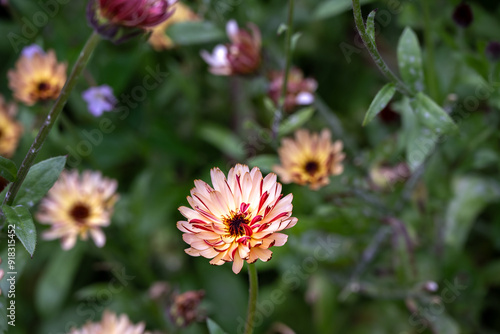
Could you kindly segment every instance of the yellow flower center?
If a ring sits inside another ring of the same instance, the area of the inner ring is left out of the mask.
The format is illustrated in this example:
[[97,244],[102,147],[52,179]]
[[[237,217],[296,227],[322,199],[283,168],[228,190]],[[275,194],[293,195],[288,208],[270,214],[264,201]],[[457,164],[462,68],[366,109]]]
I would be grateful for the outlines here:
[[90,216],[90,210],[88,206],[84,204],[80,203],[78,203],[71,209],[70,213],[71,217],[79,224],[84,224],[86,219]]
[[228,231],[230,236],[237,236],[244,235],[245,233],[245,229],[244,224],[248,225],[250,223],[249,219],[246,218],[247,215],[242,213],[236,213],[238,214],[233,214],[232,217],[224,219],[225,224],[228,226]]

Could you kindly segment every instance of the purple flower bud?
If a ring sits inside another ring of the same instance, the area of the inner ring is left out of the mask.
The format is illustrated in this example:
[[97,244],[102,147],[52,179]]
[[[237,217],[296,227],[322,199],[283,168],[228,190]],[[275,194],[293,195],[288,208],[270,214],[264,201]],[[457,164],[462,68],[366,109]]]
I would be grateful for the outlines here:
[[453,13],[453,19],[457,25],[463,28],[467,28],[473,21],[473,13],[471,7],[467,4],[463,2],[462,3],[458,5],[455,9]]
[[499,61],[500,59],[500,43],[495,41],[494,42],[490,42],[487,46],[485,52],[487,57],[492,61]]

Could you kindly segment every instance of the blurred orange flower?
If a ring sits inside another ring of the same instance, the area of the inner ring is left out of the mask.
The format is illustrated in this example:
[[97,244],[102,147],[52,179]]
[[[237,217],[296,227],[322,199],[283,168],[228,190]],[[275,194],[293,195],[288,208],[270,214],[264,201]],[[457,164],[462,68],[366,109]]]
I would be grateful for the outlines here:
[[130,320],[127,315],[123,314],[119,316],[107,310],[103,314],[101,322],[97,323],[88,323],[79,329],[73,329],[67,334],[146,334],[145,329],[145,324],[142,322],[136,325],[132,324]]
[[43,101],[55,99],[59,96],[60,92],[66,81],[66,75],[67,63],[58,63],[54,51],[51,50],[46,53],[38,52],[31,54],[23,54],[16,63],[15,70],[8,71],[9,86],[12,90],[16,99],[29,106],[34,104],[39,101]]
[[316,133],[311,134],[306,130],[300,129],[295,132],[295,140],[288,138],[284,138],[278,151],[280,156],[281,164],[273,167],[273,169],[279,176],[282,182],[287,183],[296,183],[302,185],[308,184],[311,189],[316,190],[328,184],[330,175],[340,175],[343,171],[343,167],[341,163],[345,156],[342,152],[343,145],[341,141],[331,142],[331,134],[329,130],[325,129],[320,134]]
[[84,171],[81,178],[77,171],[67,172],[63,171],[57,181],[42,201],[36,218],[42,223],[51,225],[51,229],[44,233],[43,238],[50,240],[60,238],[64,250],[70,249],[75,245],[77,237],[87,240],[89,232],[97,247],[104,246],[106,239],[104,234],[100,228],[109,225],[113,211],[113,207],[118,198],[116,193],[117,182],[103,177],[100,172]]
[[151,29],[152,33],[149,39],[149,42],[156,51],[159,51],[172,48],[174,47],[174,43],[165,33],[171,25],[182,22],[191,21],[199,21],[200,19],[188,6],[180,2],[176,2],[172,7],[174,11],[172,15],[169,19],[164,21],[160,24],[156,26]]
[[16,149],[18,145],[19,140],[22,134],[23,130],[21,123],[17,122],[14,118],[17,112],[17,108],[15,104],[11,103],[7,104],[2,96],[0,94],[0,155],[8,158],[12,156]]
[[192,247],[185,250],[187,254],[194,256],[201,256],[212,259],[210,263],[214,265],[221,265],[226,262],[233,262],[232,269],[235,274],[239,273],[245,261],[252,263],[259,259],[265,262],[271,259],[273,253],[268,249],[273,246],[283,246],[287,240],[287,235],[277,232],[293,227],[298,219],[292,216],[292,193],[284,197],[281,193],[282,187],[277,181],[277,176],[272,173],[263,178],[261,171],[256,166],[251,170],[245,165],[238,164],[229,171],[227,179],[222,171],[216,167],[211,170],[211,176],[213,187],[200,180],[195,180],[195,185],[187,199],[193,209],[183,206],[178,209],[188,221],[179,221],[176,226],[184,233],[182,239]]

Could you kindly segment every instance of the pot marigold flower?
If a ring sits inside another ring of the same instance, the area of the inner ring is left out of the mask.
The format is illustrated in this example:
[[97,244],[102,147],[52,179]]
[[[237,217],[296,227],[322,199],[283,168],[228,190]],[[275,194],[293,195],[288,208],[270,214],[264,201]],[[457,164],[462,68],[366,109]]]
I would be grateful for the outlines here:
[[18,145],[19,140],[22,134],[23,130],[21,123],[17,122],[14,118],[17,112],[17,108],[14,103],[6,104],[4,98],[0,94],[0,155],[8,158],[12,156],[16,149]]
[[32,50],[25,52],[16,63],[15,70],[8,71],[9,86],[13,92],[16,99],[29,106],[34,105],[36,102],[56,99],[59,95],[66,81],[66,77],[67,63],[58,63],[54,50],[49,50],[47,53],[35,52]]
[[199,21],[200,19],[188,6],[180,2],[176,2],[173,6],[174,11],[171,17],[160,24],[156,26],[151,29],[152,33],[148,41],[157,52],[162,50],[174,48],[174,43],[165,33],[171,25],[178,23],[192,21]]
[[63,250],[71,249],[75,245],[78,235],[83,240],[87,240],[89,232],[97,247],[104,246],[106,239],[104,234],[100,228],[109,225],[113,211],[113,207],[118,198],[116,193],[117,181],[102,177],[100,172],[84,171],[81,178],[77,171],[67,172],[63,171],[58,180],[49,191],[47,196],[42,200],[36,218],[42,223],[51,225],[50,229],[43,234],[43,238],[49,240],[60,238]]
[[272,255],[271,246],[283,246],[287,240],[287,235],[277,232],[293,227],[298,219],[292,216],[292,194],[282,197],[281,191],[283,187],[277,181],[277,176],[272,173],[263,178],[261,171],[255,166],[250,172],[248,166],[238,164],[229,171],[227,179],[222,171],[216,167],[211,170],[211,178],[213,187],[200,180],[195,180],[195,185],[187,199],[192,209],[184,206],[178,208],[182,215],[187,218],[187,221],[179,221],[177,225],[178,229],[183,232],[183,240],[191,246],[184,251],[191,256],[201,256],[211,259],[210,264],[221,265],[226,262],[233,262],[232,269],[235,274],[239,273],[245,261],[253,264],[258,258],[265,262],[271,259]]
[[90,0],[87,9],[87,17],[91,26],[104,37],[112,40],[116,42],[122,42],[127,39],[145,32],[148,29],[158,25],[169,18],[172,14],[171,6],[176,1],[168,0]]
[[[311,78],[304,78],[302,71],[297,68],[292,68],[289,73],[287,84],[287,92],[285,98],[284,111],[289,112],[293,112],[298,106],[305,105],[311,105],[314,101],[314,93],[317,88],[317,82]],[[278,106],[282,90],[284,78],[284,71],[274,71],[270,73],[270,84],[268,90],[268,96],[272,99],[276,106]]]
[[88,323],[79,329],[74,328],[67,334],[146,334],[149,332],[145,332],[145,324],[142,322],[135,325],[131,322],[127,315],[123,314],[119,316],[107,310],[103,314],[101,322],[95,323]]
[[216,75],[246,75],[255,73],[259,68],[261,61],[261,35],[257,26],[251,23],[248,26],[251,32],[239,28],[235,20],[230,20],[226,26],[226,31],[231,43],[227,45],[217,45],[214,49],[212,55],[204,49],[201,53],[202,58],[210,65],[210,72]]
[[282,182],[287,183],[296,183],[302,185],[308,184],[311,189],[316,190],[328,184],[330,175],[340,175],[343,171],[343,167],[341,163],[345,156],[342,152],[343,145],[341,141],[331,142],[331,132],[325,128],[320,134],[316,133],[311,134],[306,130],[300,129],[295,132],[295,140],[288,138],[284,138],[278,151],[280,157],[281,165],[274,166],[273,169],[279,176]]

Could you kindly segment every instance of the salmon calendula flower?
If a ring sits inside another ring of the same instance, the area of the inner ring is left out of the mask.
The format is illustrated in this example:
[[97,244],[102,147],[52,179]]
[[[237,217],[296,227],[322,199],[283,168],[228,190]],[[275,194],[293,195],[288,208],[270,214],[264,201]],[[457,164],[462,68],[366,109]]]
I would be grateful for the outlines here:
[[87,240],[89,232],[97,247],[104,246],[106,239],[101,227],[109,226],[114,205],[118,198],[116,193],[117,181],[102,177],[101,172],[84,171],[81,177],[77,171],[67,172],[63,171],[58,180],[49,191],[47,196],[42,200],[36,218],[42,223],[51,225],[50,229],[43,234],[43,238],[50,240],[60,238],[63,250],[69,250],[74,246],[79,235],[82,240]]
[[180,2],[176,2],[172,7],[174,11],[171,17],[160,24],[156,26],[151,29],[152,33],[148,41],[156,51],[159,51],[174,48],[174,42],[167,36],[165,32],[169,30],[167,29],[174,24],[183,22],[194,21],[199,21],[200,19],[188,6]]
[[9,86],[13,92],[16,99],[29,106],[31,106],[40,101],[54,100],[58,97],[66,81],[66,77],[67,63],[58,63],[54,50],[50,50],[46,53],[38,52],[24,52],[15,65],[15,70],[8,71]]
[[101,322],[94,323],[88,323],[79,329],[74,328],[67,334],[146,334],[149,332],[145,332],[145,324],[142,322],[135,325],[130,320],[127,315],[123,314],[118,316],[116,314],[106,310],[103,314]]
[[227,45],[217,45],[211,54],[205,50],[201,51],[201,56],[210,66],[210,72],[216,75],[246,75],[253,74],[259,69],[261,62],[261,35],[257,26],[251,23],[248,26],[251,32],[239,28],[235,20],[230,20],[226,26],[226,31],[231,43]]
[[8,158],[12,156],[16,149],[18,145],[19,140],[22,134],[23,130],[21,123],[17,122],[14,118],[17,112],[17,108],[15,104],[11,103],[7,104],[4,99],[2,95],[0,95],[0,155]]
[[87,11],[87,17],[90,24],[100,35],[117,43],[122,42],[134,36],[144,33],[149,29],[160,24],[169,18],[173,13],[171,7],[175,0],[89,0]]
[[328,184],[330,175],[340,175],[343,171],[343,167],[341,163],[345,156],[342,152],[343,145],[341,141],[331,142],[331,132],[325,128],[320,134],[316,133],[311,134],[306,130],[300,129],[295,132],[295,140],[288,138],[284,138],[278,151],[280,157],[281,165],[275,165],[272,170],[278,174],[282,182],[287,183],[296,183],[300,185],[304,185],[308,184],[311,189],[316,190]]
[[[297,68],[292,68],[289,73],[287,84],[287,90],[284,103],[284,111],[288,112],[292,112],[298,107],[312,104],[315,101],[314,94],[317,88],[317,82],[311,78],[305,78],[301,70]],[[268,94],[277,107],[279,104],[279,100],[281,96],[284,79],[284,71],[274,71],[269,74],[270,82],[268,90]]]
[[298,219],[292,216],[292,193],[284,197],[281,193],[282,187],[277,181],[277,176],[272,173],[263,178],[261,171],[256,166],[251,170],[245,165],[238,164],[229,171],[227,179],[221,170],[217,168],[211,169],[211,178],[213,187],[200,180],[195,180],[195,185],[187,199],[192,208],[183,206],[178,209],[188,221],[179,221],[177,225],[178,229],[183,232],[183,240],[192,247],[185,250],[187,254],[194,256],[201,256],[211,259],[210,263],[214,265],[221,265],[226,262],[233,262],[232,269],[235,274],[239,273],[245,261],[253,264],[258,258],[265,262],[271,259],[272,251],[268,249],[273,246],[283,246],[287,240],[287,235],[277,232],[293,227]]

